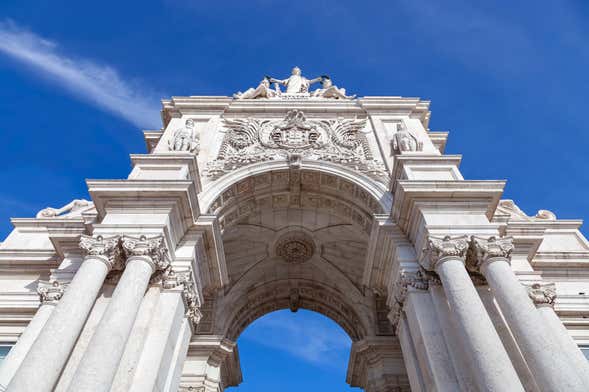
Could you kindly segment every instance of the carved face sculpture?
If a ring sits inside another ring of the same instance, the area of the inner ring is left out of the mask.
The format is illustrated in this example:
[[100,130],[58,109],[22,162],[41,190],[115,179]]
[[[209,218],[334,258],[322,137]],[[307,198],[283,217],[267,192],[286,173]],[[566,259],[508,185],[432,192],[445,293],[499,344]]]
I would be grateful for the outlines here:
[[292,75],[295,75],[300,76],[301,74],[301,69],[298,67],[294,67],[292,70]]
[[194,126],[194,120],[190,118],[186,120],[185,124],[186,128],[193,128]]

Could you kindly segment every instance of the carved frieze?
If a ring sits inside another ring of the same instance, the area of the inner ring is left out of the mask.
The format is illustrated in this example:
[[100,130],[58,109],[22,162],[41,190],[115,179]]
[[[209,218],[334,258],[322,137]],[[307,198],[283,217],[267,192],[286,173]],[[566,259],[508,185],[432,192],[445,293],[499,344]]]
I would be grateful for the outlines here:
[[312,159],[333,162],[352,168],[382,182],[389,178],[382,162],[374,160],[367,143],[366,136],[362,131],[366,125],[366,119],[355,119],[308,120],[301,110],[290,110],[283,120],[275,120],[248,118],[242,119],[224,119],[224,125],[227,130],[216,160],[208,163],[205,175],[213,180],[240,167],[259,162],[278,160],[291,161],[294,155],[299,162],[303,159]]

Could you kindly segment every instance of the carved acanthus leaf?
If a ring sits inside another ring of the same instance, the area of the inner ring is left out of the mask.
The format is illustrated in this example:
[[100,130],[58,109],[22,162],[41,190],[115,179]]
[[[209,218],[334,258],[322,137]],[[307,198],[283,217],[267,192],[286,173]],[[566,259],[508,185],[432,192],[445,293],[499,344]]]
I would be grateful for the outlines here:
[[544,305],[554,306],[555,301],[557,296],[556,289],[556,285],[553,283],[533,283],[525,285],[529,296],[535,305],[539,306]]
[[128,236],[123,236],[122,241],[121,239],[123,249],[127,258],[134,256],[148,256],[154,264],[157,270],[167,270],[170,266],[170,261],[168,255],[168,250],[165,244],[163,236],[159,236],[148,238],[145,236],[136,237]]
[[192,270],[177,272],[171,269],[163,281],[163,286],[165,289],[169,289],[182,286],[182,296],[186,310],[186,317],[191,323],[193,330],[195,330],[202,317],[200,309],[202,302],[194,280]]
[[513,240],[511,237],[498,237],[494,236],[486,237],[482,237],[472,236],[471,241],[471,248],[469,258],[469,266],[476,268],[480,268],[481,264],[492,258],[501,258],[509,260],[511,253],[514,249]]
[[427,242],[427,246],[424,250],[423,258],[420,262],[425,269],[429,271],[435,270],[436,266],[440,260],[451,257],[460,259],[464,261],[465,259],[469,244],[468,243],[468,236],[463,236],[453,237],[449,236],[441,237],[429,236]]
[[51,303],[55,303],[59,301],[62,297],[65,291],[66,285],[56,281],[48,282],[50,281],[38,281],[37,292],[39,294],[40,300],[42,304]]
[[100,235],[94,237],[85,235],[81,235],[79,245],[82,250],[84,250],[87,255],[92,256],[100,256],[102,260],[106,261],[109,265],[110,268],[120,268],[122,263],[122,254],[120,244],[120,236],[104,237]]

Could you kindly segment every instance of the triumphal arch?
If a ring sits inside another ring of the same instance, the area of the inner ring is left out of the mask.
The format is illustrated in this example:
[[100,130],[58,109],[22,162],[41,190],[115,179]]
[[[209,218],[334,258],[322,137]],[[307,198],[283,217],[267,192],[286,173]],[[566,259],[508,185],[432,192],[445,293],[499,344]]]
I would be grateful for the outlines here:
[[589,244],[579,231],[580,220],[562,220],[546,209],[528,216],[511,200],[501,199],[505,181],[464,179],[459,169],[461,156],[443,154],[448,133],[429,130],[429,101],[392,96],[358,97],[349,94],[326,75],[306,79],[297,67],[287,79],[267,76],[256,86],[230,96],[175,97],[163,101],[161,130],[143,132],[148,152],[131,155],[132,169],[127,179],[86,181],[91,200],[75,200],[61,208],[45,208],[34,218],[13,218],[14,230],[0,246],[0,343],[12,346],[0,370],[0,385],[9,392],[183,391],[216,392],[239,385],[242,379],[236,339],[253,320],[277,309],[311,309],[336,321],[353,340],[346,381],[369,392],[410,391],[586,391],[589,384],[589,366],[580,348],[589,343]]

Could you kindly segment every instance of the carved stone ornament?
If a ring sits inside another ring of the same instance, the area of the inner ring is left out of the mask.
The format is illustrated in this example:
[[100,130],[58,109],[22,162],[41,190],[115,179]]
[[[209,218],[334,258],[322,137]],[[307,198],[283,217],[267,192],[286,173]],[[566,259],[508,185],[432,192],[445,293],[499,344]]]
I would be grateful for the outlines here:
[[376,161],[371,153],[366,136],[362,131],[366,125],[366,119],[354,119],[308,120],[301,110],[290,110],[283,120],[275,120],[248,118],[244,119],[224,119],[224,126],[227,130],[217,158],[208,164],[205,175],[214,180],[240,167],[259,162],[278,160],[288,160],[294,153],[302,159],[312,159],[333,162],[352,168],[382,182],[388,181],[388,175],[382,162]]
[[166,270],[171,267],[168,255],[168,251],[165,245],[163,236],[159,236],[148,238],[144,235],[139,237],[123,236],[121,241],[123,250],[127,258],[134,256],[148,256],[155,265],[156,270]]
[[393,155],[400,154],[407,152],[414,152],[423,150],[423,142],[419,141],[406,127],[403,122],[402,123],[397,124],[397,132],[394,133],[392,140],[392,149]]
[[80,211],[86,207],[90,207],[93,205],[90,201],[83,199],[76,199],[62,207],[57,209],[55,208],[48,207],[39,211],[36,215],[36,218],[53,218],[71,215],[72,213]]
[[186,310],[186,317],[191,323],[192,329],[196,331],[196,327],[202,318],[202,314],[200,310],[202,302],[197,290],[193,275],[191,270],[177,272],[172,269],[170,269],[163,281],[162,286],[163,284],[164,289],[171,289],[183,285],[182,296]]
[[81,234],[79,246],[89,256],[100,256],[101,260],[107,262],[110,269],[121,269],[123,265],[122,258],[122,253],[120,245],[120,236],[104,237],[100,235],[94,237]]
[[200,147],[200,142],[199,137],[195,128],[194,120],[189,118],[185,121],[185,126],[176,130],[173,135],[169,142],[169,149],[172,151],[184,151],[193,152],[198,154]]
[[553,283],[534,283],[525,285],[529,296],[536,306],[540,306],[545,305],[553,307],[557,296],[556,289],[556,285]]
[[460,259],[464,262],[469,245],[468,238],[465,234],[464,236],[453,237],[449,236],[441,237],[429,236],[427,242],[427,246],[424,250],[424,254],[420,263],[426,270],[433,271],[440,260],[451,257]]
[[[311,79],[306,78],[299,67],[294,67],[289,77],[285,79],[277,79],[269,76],[265,76],[256,88],[250,88],[244,92],[237,92],[232,96],[236,99],[257,99],[261,98],[272,99],[311,99],[315,98],[332,99],[352,99],[356,96],[347,96],[345,88],[339,88],[333,84],[332,80],[328,75],[324,75]],[[321,87],[310,93],[310,86],[316,82],[321,82]],[[282,91],[280,86],[284,86],[286,91]],[[270,84],[274,84],[273,89]]]
[[37,292],[39,294],[40,300],[42,304],[53,304],[58,302],[62,297],[64,293],[65,289],[65,285],[57,281],[51,281],[53,282],[45,281],[38,281]]
[[393,291],[393,295],[394,301],[392,309],[389,313],[388,317],[395,328],[400,320],[400,315],[409,289],[420,290],[428,290],[431,278],[430,274],[423,270],[419,270],[414,272],[404,271],[400,274],[399,278],[395,284]]
[[471,236],[471,249],[469,250],[468,265],[475,270],[480,268],[481,265],[490,259],[495,258],[501,258],[509,261],[512,252],[514,248],[512,237],[498,237],[494,236],[486,237]]
[[552,221],[557,219],[556,215],[552,211],[546,210],[538,210],[535,216],[529,216],[518,207],[513,200],[509,199],[503,199],[505,200],[500,200],[497,211],[501,213],[505,213],[510,215],[511,219],[521,221],[521,220],[528,221],[532,221],[545,220]]
[[276,246],[276,255],[282,258],[286,262],[292,264],[301,264],[311,259],[315,251],[315,244],[308,234],[301,232],[297,232],[293,233],[288,233],[277,241]]

